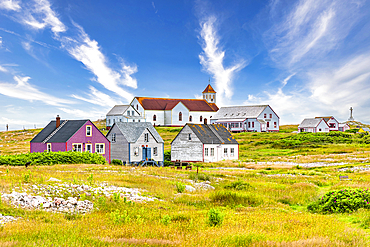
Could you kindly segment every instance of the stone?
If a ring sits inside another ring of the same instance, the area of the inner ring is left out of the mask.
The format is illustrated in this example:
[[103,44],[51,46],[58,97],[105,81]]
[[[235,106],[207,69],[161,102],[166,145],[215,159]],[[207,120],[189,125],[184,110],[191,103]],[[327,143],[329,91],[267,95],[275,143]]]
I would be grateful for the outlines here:
[[193,186],[187,185],[185,186],[185,190],[186,190],[190,192],[194,192],[196,190]]

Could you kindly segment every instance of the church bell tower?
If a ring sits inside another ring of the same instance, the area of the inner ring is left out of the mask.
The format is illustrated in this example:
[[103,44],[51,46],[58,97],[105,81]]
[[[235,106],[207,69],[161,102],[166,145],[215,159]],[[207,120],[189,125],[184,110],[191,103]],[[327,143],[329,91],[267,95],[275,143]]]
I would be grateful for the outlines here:
[[203,95],[203,99],[207,101],[208,103],[212,103],[216,104],[216,92],[209,83],[208,86],[206,88],[202,93]]

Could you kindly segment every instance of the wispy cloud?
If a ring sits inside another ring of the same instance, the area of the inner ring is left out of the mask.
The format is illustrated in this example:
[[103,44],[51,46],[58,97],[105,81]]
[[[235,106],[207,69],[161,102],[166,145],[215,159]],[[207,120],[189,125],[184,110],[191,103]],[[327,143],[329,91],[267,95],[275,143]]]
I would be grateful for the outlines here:
[[56,35],[67,30],[66,26],[60,21],[56,13],[51,9],[51,5],[49,1],[45,0],[34,0],[34,5],[30,8],[25,9],[24,14],[21,15],[21,22],[35,29],[43,29],[47,27],[51,27],[52,32]]
[[0,0],[0,9],[3,9],[15,11],[19,11],[21,9],[20,4],[19,6],[20,1],[14,0]]
[[0,71],[5,73],[5,72],[9,71],[7,69],[0,65]]
[[215,16],[211,16],[206,18],[202,21],[200,23],[201,28],[200,33],[200,38],[203,51],[199,56],[200,60],[204,70],[212,75],[215,81],[215,86],[218,96],[217,100],[219,105],[224,105],[226,101],[230,100],[233,94],[232,84],[235,73],[239,71],[246,66],[246,61],[242,60],[237,62],[233,65],[229,67],[225,67],[223,63],[224,63],[225,53],[220,46],[219,41],[219,37],[216,30],[215,26],[217,20]]
[[328,54],[332,50],[338,47],[341,41],[347,37],[351,29],[361,16],[360,11],[364,0],[354,1],[341,0],[337,1],[327,0],[318,1],[312,0],[300,0],[297,4],[293,5],[292,9],[280,19],[274,19],[275,25],[264,34],[264,39],[270,56],[278,67],[303,67],[311,64]]
[[14,76],[15,83],[0,83],[0,94],[2,94],[11,97],[29,101],[41,101],[49,105],[56,106],[60,106],[73,103],[72,101],[59,98],[53,96],[42,92],[38,90],[35,86],[31,85],[28,81],[31,77],[24,77]]
[[121,65],[122,67],[119,72],[109,67],[107,59],[102,52],[97,41],[93,40],[84,32],[83,28],[75,24],[79,31],[79,36],[77,40],[69,38],[64,38],[61,40],[63,45],[72,57],[84,64],[86,68],[96,76],[95,80],[109,90],[115,93],[129,101],[133,98],[132,94],[122,88],[121,85],[133,88],[137,88],[137,80],[131,76],[138,71],[136,65],[131,66],[126,64],[121,59]]
[[76,109],[73,109],[65,108],[62,107],[58,109],[66,113],[74,116],[80,119],[82,118],[87,119],[96,120],[101,118],[104,117],[101,110],[92,110],[88,111]]
[[83,101],[89,102],[89,103],[97,105],[104,106],[112,107],[117,104],[122,104],[122,102],[118,101],[115,100],[108,95],[101,92],[92,86],[90,86],[89,89],[90,89],[90,93],[89,93],[87,98],[73,94],[72,97]]

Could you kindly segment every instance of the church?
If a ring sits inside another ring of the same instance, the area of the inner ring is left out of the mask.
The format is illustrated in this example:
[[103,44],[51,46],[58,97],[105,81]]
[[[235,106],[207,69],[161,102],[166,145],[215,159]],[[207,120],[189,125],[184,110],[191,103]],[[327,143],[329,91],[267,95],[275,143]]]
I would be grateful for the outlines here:
[[210,124],[210,119],[216,114],[219,109],[216,104],[216,92],[209,83],[206,89],[202,92],[203,96],[203,99],[180,99],[162,98],[140,97],[135,97],[130,104],[145,120],[146,122],[150,122],[156,126],[166,126],[179,127],[183,126],[187,123],[202,124]]

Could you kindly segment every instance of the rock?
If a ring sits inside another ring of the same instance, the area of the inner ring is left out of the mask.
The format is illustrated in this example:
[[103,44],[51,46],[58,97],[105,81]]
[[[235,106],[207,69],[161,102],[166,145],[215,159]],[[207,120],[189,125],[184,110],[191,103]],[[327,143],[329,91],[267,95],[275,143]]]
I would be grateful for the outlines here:
[[196,190],[193,186],[187,185],[185,186],[185,190],[186,190],[190,192],[194,192]]
[[54,178],[51,177],[48,181],[61,182],[61,180]]

